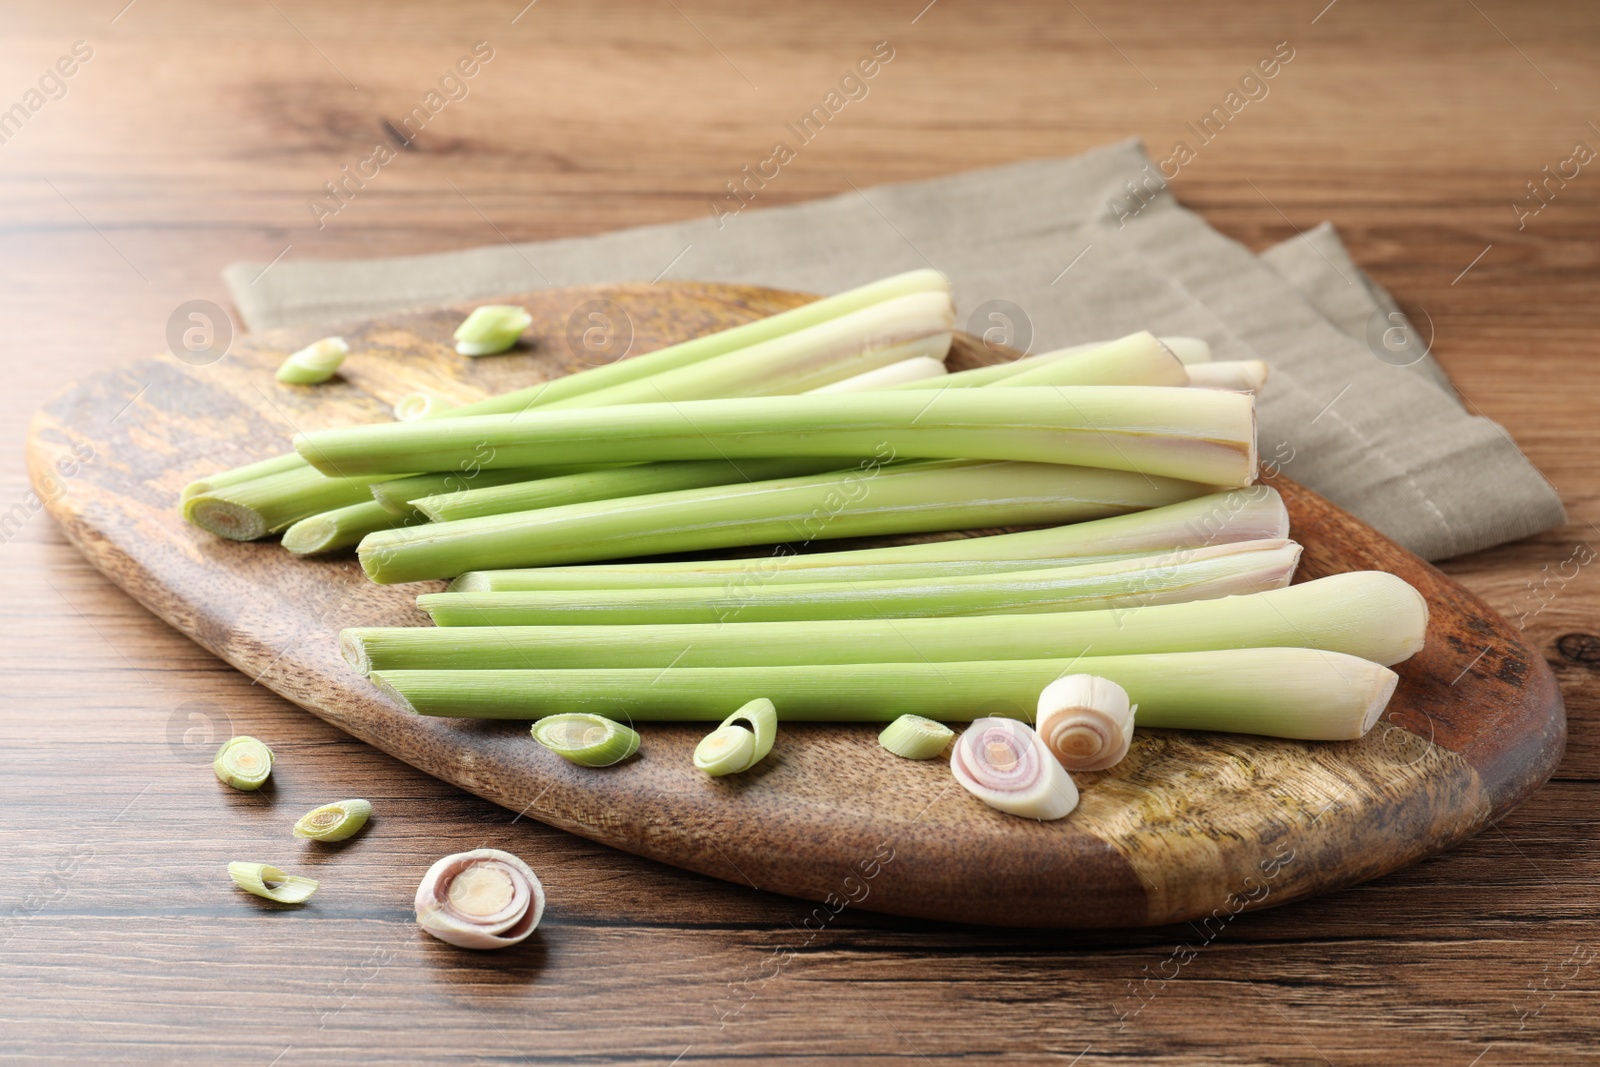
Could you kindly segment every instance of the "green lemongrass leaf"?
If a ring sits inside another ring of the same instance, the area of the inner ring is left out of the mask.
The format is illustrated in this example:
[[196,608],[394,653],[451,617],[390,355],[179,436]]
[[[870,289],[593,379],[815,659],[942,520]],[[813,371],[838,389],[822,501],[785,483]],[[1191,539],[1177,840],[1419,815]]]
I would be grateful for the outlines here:
[[451,591],[502,591],[617,588],[626,589],[664,586],[722,586],[732,591],[758,584],[937,577],[1049,568],[1244,541],[1287,538],[1289,518],[1278,492],[1266,485],[1259,485],[1123,515],[1026,532],[951,539],[901,546],[803,554],[785,553],[737,559],[575,566],[468,572],[455,580]]
[[318,384],[329,380],[338,370],[349,352],[348,344],[340,337],[325,337],[288,356],[276,372],[276,378],[281,382],[292,384]]
[[906,714],[898,717],[879,734],[878,741],[881,746],[896,755],[910,759],[919,760],[932,759],[942,754],[949,742],[955,735],[953,731],[939,722],[914,714]]
[[265,744],[253,737],[237,736],[224,743],[219,749],[213,761],[213,768],[219,780],[237,790],[252,791],[259,789],[270,775],[274,760],[272,752]]
[[545,717],[535,722],[531,730],[533,738],[541,745],[572,762],[589,767],[607,767],[625,760],[639,750],[640,738],[636,731],[611,719],[587,713],[567,713]]
[[458,354],[474,357],[502,353],[514,347],[522,332],[532,324],[532,316],[522,306],[506,305],[483,305],[474,309],[454,332],[455,348]]
[[286,904],[300,904],[308,900],[319,888],[319,882],[310,878],[289,875],[280,869],[268,864],[238,861],[228,863],[228,874],[238,887],[256,896]]
[[580,709],[636,722],[716,720],[728,705],[763,695],[774,702],[783,721],[890,721],[902,714],[922,714],[944,721],[967,721],[988,713],[1030,717],[1041,690],[1066,673],[1089,673],[1117,682],[1139,706],[1141,726],[1211,730],[1313,740],[1349,740],[1363,736],[1379,718],[1399,678],[1389,668],[1339,653],[1297,648],[1255,648],[1218,651],[1039,660],[868,663],[762,667],[606,669],[378,671],[371,680],[404,708],[426,715],[494,719],[526,719],[531,712],[551,714]]
[[364,799],[350,799],[321,806],[302,816],[294,825],[293,832],[296,837],[326,842],[339,842],[352,837],[366,825],[372,812],[372,805]]

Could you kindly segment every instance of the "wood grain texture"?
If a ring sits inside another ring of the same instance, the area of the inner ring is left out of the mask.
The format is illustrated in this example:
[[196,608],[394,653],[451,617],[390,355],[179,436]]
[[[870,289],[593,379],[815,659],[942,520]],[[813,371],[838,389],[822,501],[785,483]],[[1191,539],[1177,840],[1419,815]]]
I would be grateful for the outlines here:
[[[703,725],[651,725],[639,757],[601,773],[572,765],[530,741],[525,723],[444,721],[411,715],[346,666],[336,647],[343,626],[418,624],[414,595],[443,588],[440,582],[374,587],[350,556],[308,561],[269,543],[228,543],[183,523],[176,506],[182,485],[217,471],[220,451],[239,449],[230,466],[281,453],[288,429],[305,430],[381,420],[395,398],[427,381],[467,400],[580,370],[591,355],[580,339],[594,307],[641,352],[752,320],[804,297],[749,287],[669,283],[550,290],[502,297],[531,311],[524,352],[474,361],[453,354],[450,335],[471,305],[252,335],[218,361],[191,368],[164,359],[140,361],[73,386],[39,412],[30,435],[29,466],[50,512],[93,564],[152,610],[260,683],[406,762],[528,817],[691,870],[812,900],[818,919],[849,903],[898,914],[974,923],[1079,927],[1152,925],[1225,916],[1373,878],[1458,842],[1502,816],[1553,773],[1565,740],[1565,715],[1551,674],[1505,621],[1464,590],[1326,501],[1280,477],[1295,536],[1309,543],[1303,578],[1373,568],[1403,575],[1429,600],[1430,630],[1426,650],[1398,668],[1403,681],[1379,728],[1358,742],[1321,744],[1172,731],[1141,731],[1128,758],[1109,771],[1079,775],[1083,799],[1073,817],[1051,824],[1005,817],[954,788],[942,761],[897,761],[877,749],[874,725],[787,725],[759,770],[733,780],[707,780],[690,760]],[[269,379],[286,355],[332,329],[353,349],[337,383],[286,387]],[[1474,665],[1487,684],[1469,700],[1454,688],[1457,654],[1483,641],[1494,647]],[[959,370],[1015,356],[963,337],[948,362]],[[72,493],[49,492],[67,469],[78,474]]]
[[[1600,540],[1600,455],[1593,442],[1600,190],[1588,168],[1521,231],[1509,203],[1584,136],[1599,86],[1600,15],[1590,4],[1371,0],[1056,5],[942,0],[931,7],[809,2],[757,9],[720,0],[534,5],[481,1],[213,6],[184,0],[99,1],[7,8],[0,58],[4,102],[15,101],[74,40],[91,40],[97,56],[0,151],[0,355],[7,373],[0,506],[27,505],[22,428],[49,396],[138,352],[164,351],[169,313],[189,298],[228,301],[217,272],[230,261],[399,254],[574,235],[693,216],[878,39],[893,39],[900,54],[873,89],[762,194],[776,204],[996,163],[1078,152],[1135,133],[1164,148],[1280,39],[1299,50],[1292,66],[1172,183],[1176,196],[1255,250],[1332,218],[1364,269],[1437,326],[1434,351],[1474,410],[1502,424],[1562,493],[1573,520],[1563,529],[1441,565],[1506,618],[1557,674],[1569,708],[1568,750],[1554,781],[1492,828],[1451,851],[1357,888],[1199,930],[1186,924],[1113,934],[969,928],[846,910],[817,932],[800,929],[810,907],[631,856],[501,810],[409,767],[287,703],[179,634],[93,570],[42,513],[5,527],[0,569],[9,597],[0,622],[0,1055],[15,1063],[469,1064],[486,1062],[879,1064],[888,1058],[1049,1063],[1437,1065],[1593,1063],[1597,1030],[1593,923],[1600,918],[1600,586],[1595,565],[1562,565]],[[530,856],[557,900],[528,953],[486,960],[417,940],[402,900],[438,854],[488,843]],[[339,218],[316,230],[304,200],[370,146],[480,36],[495,39],[498,63]],[[268,913],[222,880],[227,860],[249,857],[317,867],[330,883],[304,916]],[[213,731],[271,736],[281,758],[275,792],[247,800],[215,786],[203,758]],[[356,845],[322,856],[286,837],[301,811],[355,790],[386,809]],[[1472,696],[1485,681],[1474,668],[1456,684]]]

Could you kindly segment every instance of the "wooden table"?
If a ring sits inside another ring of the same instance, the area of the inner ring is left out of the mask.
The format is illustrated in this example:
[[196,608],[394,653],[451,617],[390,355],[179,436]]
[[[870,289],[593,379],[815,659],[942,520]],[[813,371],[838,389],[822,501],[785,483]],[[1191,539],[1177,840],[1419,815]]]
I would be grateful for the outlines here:
[[[0,562],[12,606],[0,614],[0,1057],[23,1063],[406,1064],[456,1062],[871,1062],[889,1058],[1080,1063],[1522,1064],[1595,1057],[1597,802],[1600,798],[1600,579],[1590,561],[1600,543],[1593,348],[1600,177],[1586,167],[1521,226],[1511,204],[1581,141],[1598,148],[1600,12],[1577,2],[1526,8],[1497,0],[1388,6],[1369,0],[1300,3],[984,5],[969,0],[772,7],[684,0],[588,7],[565,0],[322,5],[293,0],[226,6],[176,0],[103,0],[8,10],[0,43],[0,108],[17,100],[81,40],[93,54],[0,145],[0,291],[7,375]],[[846,910],[816,931],[801,927],[810,905],[664,868],[510,816],[344,737],[196,649],[88,568],[42,515],[28,516],[19,451],[27,413],[71,379],[130,355],[164,349],[168,314],[186,299],[227,300],[217,272],[231,260],[376,256],[577,234],[692,215],[880,39],[897,53],[860,102],[761,194],[771,204],[1009,160],[1069,153],[1137,132],[1162,151],[1284,39],[1297,58],[1173,183],[1178,196],[1228,234],[1259,248],[1332,218],[1363,265],[1436,327],[1436,352],[1474,409],[1503,424],[1560,490],[1573,516],[1569,527],[1445,566],[1526,628],[1562,677],[1572,728],[1557,780],[1470,845],[1365,887],[1234,920],[1223,928],[1061,934],[932,926]],[[416,935],[408,900],[421,871],[437,855],[483,844],[516,850],[544,876],[552,902],[536,946],[499,957],[460,952]],[[365,837],[321,862],[330,889],[305,913],[260,906],[225,882],[226,860],[299,856],[284,827],[313,803],[359,793],[382,813]],[[305,200],[373,147],[476,40],[492,41],[495,60],[354,202],[317,230]],[[207,738],[233,730],[270,738],[281,762],[273,791],[233,795],[211,780]]]

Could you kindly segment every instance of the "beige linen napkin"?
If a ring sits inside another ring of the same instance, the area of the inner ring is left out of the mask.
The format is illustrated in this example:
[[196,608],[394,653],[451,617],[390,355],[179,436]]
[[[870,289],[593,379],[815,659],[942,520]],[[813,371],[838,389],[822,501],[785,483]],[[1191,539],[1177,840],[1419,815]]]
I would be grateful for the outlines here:
[[1206,338],[1219,359],[1265,358],[1274,372],[1260,404],[1261,456],[1428,559],[1445,558],[1532,534],[1565,522],[1559,498],[1499,426],[1466,412],[1392,300],[1353,265],[1331,227],[1320,227],[1256,257],[1177,203],[1138,143],[1129,141],[1070,158],[1026,162],[925,181],[858,190],[825,200],[584,237],[379,260],[234,265],[224,274],[247,326],[258,328],[321,321],[542,287],[666,278],[752,283],[819,293],[835,292],[895,272],[931,265],[952,278],[963,325],[974,334],[998,326],[1012,345],[1035,351],[1142,330]]

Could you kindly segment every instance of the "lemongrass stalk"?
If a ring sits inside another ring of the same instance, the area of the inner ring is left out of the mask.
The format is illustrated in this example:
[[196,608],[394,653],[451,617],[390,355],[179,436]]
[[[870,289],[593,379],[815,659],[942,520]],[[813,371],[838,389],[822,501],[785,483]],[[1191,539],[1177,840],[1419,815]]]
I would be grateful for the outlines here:
[[1033,615],[717,625],[416,628],[347,631],[342,642],[347,659],[360,669],[571,667],[728,666],[887,661],[896,659],[1031,658],[1097,652],[1113,655],[1244,647],[1299,646],[1339,651],[1389,665],[1409,657],[1423,645],[1428,613],[1422,598],[1404,581],[1381,572],[1357,572],[1266,593],[1205,602]]
[[284,529],[304,519],[329,511],[369,501],[371,497],[370,485],[384,476],[329,477],[310,467],[302,467],[198,494],[183,502],[184,516],[190,523],[221,537],[243,541],[254,540]]
[[485,468],[547,464],[811,456],[861,457],[891,453],[897,457],[994,459],[1093,466],[1225,486],[1248,486],[1255,474],[1254,402],[1249,395],[1217,391],[1135,386],[1040,387],[945,390],[931,393],[884,391],[842,395],[745,397],[566,411],[349,427],[296,436],[296,449],[318,468],[337,474],[378,475],[453,468],[482,454]]
[[1267,364],[1260,360],[1224,361],[1196,364],[1188,370],[1191,385],[1204,388],[1231,390],[1240,392],[1259,393],[1268,379],[1269,369]]
[[1168,349],[1149,333],[1142,331],[1116,340],[1074,346],[989,366],[950,374],[945,379],[908,383],[894,388],[904,390],[918,390],[999,385],[1006,387],[1025,385],[1126,385],[1183,386],[1188,384],[1188,377],[1182,365]]
[[1178,336],[1164,336],[1159,339],[1181,362],[1188,366],[1211,362],[1213,358],[1211,347],[1207,341],[1198,338]]
[[293,470],[304,470],[308,465],[297,453],[291,452],[220,472],[194,481],[185,486],[181,494],[180,503],[189,501],[192,497]]
[[468,570],[570,563],[778,542],[924,532],[989,526],[1064,523],[1147,509],[1202,495],[1207,488],[1196,483],[1113,471],[1048,464],[991,463],[961,461],[879,466],[869,461],[853,470],[809,476],[632,497],[371,533],[358,548],[362,566],[373,581],[389,583],[453,577]]
[[1405,581],[1383,571],[1345,573],[1263,593],[1196,602],[1069,612],[891,620],[875,619],[756,623],[613,626],[421,627],[346,629],[340,647],[347,661],[360,672],[401,670],[550,669],[784,666],[838,663],[1028,659],[1265,647],[1302,647],[1346,654],[1388,665],[1404,661],[1423,647],[1429,613],[1424,599]]
[[1245,542],[1165,555],[1054,569],[904,581],[755,585],[718,595],[697,587],[487,593],[449,592],[419,596],[418,603],[439,627],[469,626],[618,625],[795,621],[821,619],[902,618],[1072,611],[1196,601],[1287,586],[1301,552],[1293,542]]
[[541,410],[695,400],[715,397],[762,396],[798,393],[908,359],[925,356],[942,360],[949,350],[955,310],[947,291],[926,291],[898,297],[698,363],[541,406]]
[[597,470],[414,499],[411,504],[419,513],[436,522],[442,522],[649,494],[817,474],[839,469],[842,461],[837,458],[794,457],[769,459],[676,461]]
[[911,662],[762,667],[551,670],[391,671],[374,673],[371,680],[405,710],[433,716],[515,720],[579,709],[635,722],[719,720],[727,706],[764,695],[774,703],[782,721],[887,722],[903,714],[922,714],[944,721],[968,721],[987,715],[1029,719],[1040,691],[1064,673],[1091,673],[1119,683],[1138,706],[1141,727],[1223,731],[1310,740],[1351,740],[1363,736],[1381,714],[1399,678],[1390,668],[1340,653],[1296,648],[1270,648],[1068,659],[973,662]]
[[453,582],[452,591],[499,591],[706,586],[742,587],[750,584],[906,579],[1038,569],[1242,541],[1286,538],[1289,533],[1289,516],[1277,491],[1263,484],[1129,514],[1038,530],[851,551],[776,555],[736,559],[617,564],[467,572]]
[[948,371],[942,359],[926,356],[917,356],[808,390],[812,393],[833,393],[867,391],[948,377]]
[[334,509],[296,522],[285,530],[281,541],[283,548],[297,555],[321,554],[354,547],[368,534],[407,525],[415,521],[412,517],[396,515],[376,502],[368,501]]
[[488,488],[564,475],[574,471],[574,466],[486,469],[471,464],[458,470],[408,476],[372,483],[369,493],[375,501],[395,515],[422,515],[413,502],[437,495],[452,497]]

